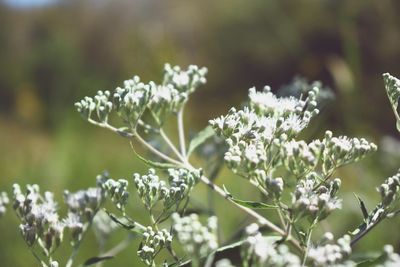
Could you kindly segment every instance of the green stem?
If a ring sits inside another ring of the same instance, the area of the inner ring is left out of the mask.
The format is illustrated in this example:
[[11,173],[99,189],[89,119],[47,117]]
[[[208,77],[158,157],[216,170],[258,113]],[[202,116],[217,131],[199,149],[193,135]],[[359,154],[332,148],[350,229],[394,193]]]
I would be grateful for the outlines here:
[[[223,189],[216,185],[212,182],[206,177],[202,175],[201,181],[211,188],[211,189],[234,205],[235,206],[252,217],[257,220],[258,224],[265,226],[275,232],[282,236],[286,236],[286,232],[276,225],[253,210],[249,208],[240,205],[236,203],[227,195]],[[178,166],[184,167],[190,170],[196,170],[193,166],[180,155],[179,157],[181,162],[175,160],[163,154],[154,148],[150,145],[142,138],[138,134],[134,134],[135,138],[142,144],[147,147],[151,151],[157,155],[158,155],[167,161],[174,164]],[[301,252],[303,252],[303,249],[299,243],[292,236],[288,236],[287,239],[295,248]],[[173,145],[169,139],[163,131],[160,131],[161,135],[164,136],[167,143],[170,143],[172,150]]]
[[181,166],[182,164],[182,163],[164,154],[158,150],[156,149],[148,143],[138,134],[137,134],[134,136],[137,141],[147,148],[154,154],[168,162]]
[[41,265],[41,266],[46,267],[47,267],[47,266],[40,258],[32,248],[32,247],[28,245],[29,249],[34,257]]
[[175,146],[165,133],[161,128],[160,130],[160,134],[161,136],[167,144],[175,154],[182,162],[186,162],[186,159],[183,157]]
[[152,225],[157,232],[159,230],[158,227],[157,223],[151,211],[152,210],[149,210],[150,216],[150,218]]
[[[275,205],[278,207],[277,210],[278,215],[281,223],[282,225],[282,227],[286,228],[287,226],[284,218],[282,212],[281,207],[277,201],[274,201]],[[287,232],[287,236],[289,236],[288,230]],[[290,222],[287,223],[290,225]]]
[[93,222],[93,220],[97,213],[99,209],[98,208],[83,230],[81,237],[78,242],[74,245],[73,250],[67,262],[65,267],[71,267],[75,258],[82,243],[85,237]]
[[302,262],[302,266],[305,266],[308,255],[309,248],[311,240],[312,233],[315,226],[317,222],[317,218],[316,218],[313,223],[310,227],[308,232],[307,235],[306,248],[304,254],[303,260]]
[[386,214],[388,213],[384,212],[381,216],[378,217],[376,221],[375,221],[370,225],[368,226],[363,230],[359,233],[355,235],[355,236],[351,241],[351,246],[353,246],[367,234],[375,227],[384,219],[386,218]]
[[106,252],[101,254],[103,255],[101,256],[110,256],[114,257],[115,256],[125,249],[132,241],[136,235],[133,233],[129,233],[128,237]]
[[178,132],[180,145],[181,154],[185,160],[186,158],[187,160],[186,152],[185,137],[184,130],[183,115],[184,109],[184,105],[179,111],[177,115]]

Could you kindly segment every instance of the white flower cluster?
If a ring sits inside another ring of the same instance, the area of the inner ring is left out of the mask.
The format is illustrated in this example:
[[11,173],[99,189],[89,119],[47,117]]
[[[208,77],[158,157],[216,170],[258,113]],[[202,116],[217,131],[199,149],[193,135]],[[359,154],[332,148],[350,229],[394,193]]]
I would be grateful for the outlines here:
[[142,115],[150,101],[150,95],[151,91],[150,89],[150,85],[144,83],[140,81],[140,77],[135,76],[131,79],[125,80],[122,87],[117,87],[113,95],[113,101],[116,111],[125,123],[128,123],[129,126],[135,126],[137,123],[141,115]]
[[80,190],[76,192],[72,193],[67,190],[64,191],[64,201],[68,207],[68,211],[77,214],[82,217],[88,219],[86,220],[91,220],[97,211],[101,204],[104,198],[104,194],[101,188],[96,187],[92,187],[85,190]]
[[322,142],[324,147],[322,158],[323,164],[323,169],[326,174],[333,169],[346,164],[357,161],[361,159],[367,155],[377,150],[377,146],[363,138],[349,138],[345,136],[332,137],[332,131],[328,131],[325,133],[325,137]]
[[235,265],[233,265],[229,259],[225,258],[218,260],[215,264],[216,267],[235,267]]
[[304,122],[308,123],[311,118],[318,113],[316,98],[319,92],[319,87],[314,87],[308,92],[308,96],[306,100],[302,100],[292,97],[277,97],[271,92],[271,88],[269,86],[265,86],[262,92],[257,92],[255,88],[250,88],[249,93],[250,107],[254,110],[259,114],[265,116],[269,116],[278,118],[283,117],[287,117],[295,115],[302,119]]
[[26,185],[26,193],[22,193],[20,186],[17,184],[13,184],[13,207],[21,222],[20,229],[23,237],[28,246],[33,246],[38,241],[42,246],[46,255],[49,255],[57,249],[63,238],[64,224],[59,219],[57,212],[57,204],[54,200],[52,192],[45,192],[44,196],[40,195],[39,186],[37,185]]
[[400,172],[399,172],[393,176],[386,179],[378,188],[378,190],[381,195],[382,200],[381,203],[384,208],[388,207],[396,200],[397,200],[400,187]]
[[336,197],[336,194],[339,189],[341,182],[339,178],[337,178],[332,181],[327,185],[322,185],[318,186],[318,181],[313,176],[313,172],[305,179],[299,181],[293,194],[292,199],[292,209],[294,213],[297,218],[310,216],[311,220],[317,219],[321,220],[325,218],[333,211],[341,208],[341,200]]
[[69,212],[67,216],[62,222],[64,226],[68,229],[70,233],[71,245],[75,245],[76,244],[81,240],[84,227],[85,220],[78,213],[70,212]]
[[174,206],[178,207],[181,201],[186,198],[192,189],[200,179],[201,171],[190,171],[186,169],[168,169],[169,185],[164,181],[159,178],[154,169],[149,169],[148,174],[142,175],[135,173],[133,176],[134,183],[137,189],[138,195],[148,210],[151,210],[159,201],[163,201],[164,210],[168,210]]
[[279,200],[283,191],[284,187],[284,182],[282,178],[281,177],[273,178],[270,176],[268,176],[264,170],[256,170],[254,175],[254,179],[260,183],[265,185],[264,187],[266,191],[274,197],[274,198]]
[[112,180],[114,179],[106,179],[101,185],[101,186],[105,192],[106,192],[108,197],[112,200],[116,207],[124,213],[125,211],[125,206],[127,205],[129,196],[129,192],[127,190],[128,185],[128,181],[124,179]]
[[320,141],[316,140],[308,144],[303,141],[298,141],[292,140],[282,145],[282,157],[285,168],[297,178],[303,178],[307,174],[312,171],[316,168],[319,161],[319,156],[321,152],[322,145]]
[[224,158],[229,168],[234,172],[245,177],[252,177],[256,170],[263,170],[268,173],[282,165],[291,173],[299,179],[303,178],[322,164],[323,176],[328,176],[339,166],[359,160],[371,152],[376,151],[377,147],[363,138],[333,137],[331,132],[327,131],[322,141],[316,140],[308,144],[303,141],[298,141],[294,138],[308,125],[310,121],[318,112],[316,100],[319,90],[318,86],[313,86],[305,100],[289,97],[277,97],[271,91],[270,87],[265,87],[262,92],[257,92],[254,87],[249,90],[249,106],[238,111],[234,108],[230,109],[227,115],[211,120],[210,124],[218,135],[223,137],[229,146]]
[[224,137],[229,147],[225,155],[225,160],[230,168],[237,173],[250,173],[255,169],[264,169],[268,167],[274,167],[280,163],[279,150],[281,144],[292,139],[309,124],[312,117],[318,113],[315,100],[318,92],[318,88],[314,88],[310,91],[306,100],[300,100],[292,97],[284,98],[278,98],[271,92],[269,87],[266,87],[263,92],[256,92],[254,88],[249,89],[250,105],[242,110],[231,109],[226,116],[222,116],[213,120],[210,120],[210,124],[218,135]]
[[84,118],[88,119],[92,117],[93,113],[95,113],[98,121],[102,123],[107,122],[109,114],[113,108],[113,103],[109,100],[110,96],[110,91],[98,91],[94,98],[86,97],[74,105]]
[[6,192],[0,192],[0,217],[4,215],[6,212],[6,207],[9,203],[10,202],[8,196]]
[[181,69],[179,66],[173,66],[173,67],[169,64],[165,64],[164,71],[164,77],[163,84],[171,84],[175,88],[181,93],[189,94],[194,92],[198,87],[206,83],[205,75],[207,74],[207,68],[204,67],[200,68],[195,65],[190,65],[186,71]]
[[394,252],[393,246],[389,245],[385,245],[387,246],[384,246],[384,250],[382,256],[380,257],[381,263],[376,265],[376,267],[393,267],[400,266],[400,255]]
[[400,96],[400,80],[393,76],[388,73],[384,73],[383,76],[385,88],[387,95],[395,113],[397,120],[399,116],[399,115],[397,111],[398,103]]
[[243,249],[242,254],[243,260],[248,262],[252,262],[251,266],[258,267],[271,266],[282,267],[291,266],[296,267],[300,267],[301,263],[299,257],[296,255],[291,253],[286,245],[280,245],[274,244],[277,240],[272,237],[264,237],[259,231],[258,224],[251,224],[246,228],[246,232],[248,236],[245,245],[241,248]]
[[214,251],[218,248],[217,237],[217,218],[214,216],[209,217],[206,226],[202,225],[200,222],[197,214],[192,214],[188,216],[184,217],[180,217],[176,212],[172,216],[173,223],[172,225],[174,234],[179,242],[182,246],[184,250],[190,257],[198,259],[205,256]]
[[[152,115],[156,123],[155,127],[161,127],[165,119],[169,114],[178,112],[187,100],[190,93],[206,82],[205,76],[207,72],[207,68],[200,68],[193,65],[189,66],[187,70],[182,70],[179,66],[172,67],[167,63],[164,68],[164,77],[161,85],[151,82],[144,84],[137,75],[131,79],[124,81],[123,86],[115,89],[114,93],[98,91],[97,95],[93,98],[87,97],[75,104],[77,110],[81,113],[84,118],[96,123],[104,124],[108,123],[108,118],[114,109],[128,129],[135,130],[144,112],[148,109]],[[121,133],[131,137],[133,131],[128,134],[121,130]],[[142,125],[146,126],[150,125],[140,121]],[[92,116],[95,112],[96,116]]]
[[353,261],[347,260],[348,257],[352,252],[350,244],[350,236],[346,235],[339,239],[338,239],[336,243],[333,243],[333,235],[330,233],[326,233],[325,236],[330,238],[325,238],[324,243],[326,243],[316,247],[311,247],[308,252],[308,258],[311,263],[311,266],[320,267],[327,266],[334,267],[344,267],[357,266]]
[[144,263],[149,266],[154,266],[154,260],[156,256],[162,249],[166,247],[170,247],[172,242],[172,235],[168,231],[164,229],[159,231],[154,231],[151,227],[147,227],[146,231],[143,234],[143,238],[137,254]]
[[351,138],[344,136],[332,137],[332,131],[326,131],[323,141],[315,140],[308,144],[303,141],[298,141],[292,140],[287,142],[282,145],[282,158],[284,166],[287,170],[298,178],[302,178],[307,174],[313,171],[317,171],[318,164],[321,162],[323,175],[329,175],[337,168],[343,165],[360,160],[369,154],[377,150],[377,146],[363,138]]

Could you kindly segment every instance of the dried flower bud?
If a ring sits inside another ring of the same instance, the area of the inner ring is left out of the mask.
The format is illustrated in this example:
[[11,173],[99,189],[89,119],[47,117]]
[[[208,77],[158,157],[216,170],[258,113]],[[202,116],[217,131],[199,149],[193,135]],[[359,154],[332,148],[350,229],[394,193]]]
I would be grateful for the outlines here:
[[81,235],[83,231],[83,227],[84,227],[82,219],[78,214],[70,212],[67,217],[67,218],[64,219],[63,222],[66,228],[70,231],[71,237],[71,241],[72,245],[73,245],[79,242],[81,238]]
[[63,236],[63,224],[59,221],[59,217],[57,213],[57,204],[54,200],[54,195],[50,192],[45,192],[43,196],[40,194],[39,185],[26,185],[26,194],[23,194],[19,185],[14,183],[13,188],[13,196],[14,202],[13,207],[21,221],[20,230],[24,239],[28,246],[33,246],[38,238],[43,245],[44,253],[52,253],[61,243]]

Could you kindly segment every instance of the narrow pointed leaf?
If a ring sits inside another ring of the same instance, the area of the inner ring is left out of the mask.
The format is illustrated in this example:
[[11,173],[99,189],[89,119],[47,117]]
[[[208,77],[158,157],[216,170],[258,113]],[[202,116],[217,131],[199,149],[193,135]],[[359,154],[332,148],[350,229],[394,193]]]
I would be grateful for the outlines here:
[[174,164],[168,163],[157,162],[149,160],[143,157],[137,153],[133,147],[132,143],[131,142],[131,146],[134,153],[137,157],[147,165],[150,167],[152,167],[158,169],[165,169],[174,168],[178,167]]
[[274,209],[278,208],[277,206],[268,204],[261,202],[252,201],[242,200],[235,198],[228,192],[225,186],[223,186],[223,188],[228,197],[233,201],[238,204],[245,207],[253,209]]
[[368,218],[369,214],[364,202],[358,195],[354,193],[354,194],[357,199],[361,210],[363,215],[365,221]]
[[131,221],[125,222],[124,219],[126,220],[128,219],[123,218],[119,218],[115,215],[112,213],[105,210],[104,210],[110,218],[113,221],[124,228],[124,229],[135,232],[139,234],[143,234],[144,230],[144,227],[133,221]]
[[94,257],[90,258],[84,262],[83,266],[89,266],[94,264],[97,263],[107,260],[111,259],[114,257],[112,256],[96,256],[98,257]]
[[190,142],[188,149],[187,154],[188,157],[192,154],[194,150],[206,141],[206,140],[214,135],[214,131],[211,126],[208,126],[202,130],[198,133],[196,135]]

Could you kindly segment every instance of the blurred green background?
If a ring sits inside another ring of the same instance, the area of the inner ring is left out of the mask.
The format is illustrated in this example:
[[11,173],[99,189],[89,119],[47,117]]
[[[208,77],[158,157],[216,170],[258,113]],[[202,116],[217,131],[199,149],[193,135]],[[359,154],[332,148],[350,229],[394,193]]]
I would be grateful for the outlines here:
[[[194,132],[204,127],[210,119],[225,113],[232,106],[238,106],[246,98],[248,87],[270,85],[275,89],[290,82],[294,76],[300,75],[310,80],[320,80],[334,91],[336,97],[324,107],[319,118],[314,121],[308,136],[321,137],[327,128],[338,134],[365,137],[379,145],[380,149],[375,155],[361,162],[341,169],[337,174],[343,181],[344,209],[335,214],[323,224],[323,230],[330,230],[339,236],[354,228],[362,219],[352,192],[357,192],[371,209],[380,198],[374,189],[386,177],[394,173],[400,165],[400,146],[392,112],[384,90],[381,75],[384,71],[400,77],[400,1],[388,0],[340,1],[336,0],[273,1],[259,0],[249,1],[227,0],[180,1],[130,0],[66,0],[62,1],[0,0],[0,190],[10,191],[12,183],[38,183],[43,190],[54,190],[61,202],[63,189],[76,190],[94,185],[96,175],[107,169],[114,178],[130,177],[133,172],[143,172],[146,168],[135,159],[126,140],[84,122],[74,109],[73,103],[86,95],[92,95],[98,90],[111,90],[136,73],[144,80],[160,81],[163,64],[167,62],[185,67],[190,63],[209,67],[208,84],[196,92],[185,115],[186,132]],[[2,266],[35,266],[36,264],[19,235],[16,219],[11,210],[0,222],[0,261]],[[355,248],[356,252],[366,249],[379,250],[383,244],[392,243],[399,250],[398,218],[379,226]],[[221,241],[228,240],[245,216],[238,211],[226,213],[227,202],[215,196],[217,213],[220,217]],[[227,185],[233,193],[243,198],[252,196],[255,190],[225,169],[216,182]],[[105,266],[140,266],[135,255],[137,246],[136,242]],[[97,254],[97,246],[88,239],[78,257],[78,263]],[[195,191],[194,202],[207,207],[207,189],[202,184]],[[130,211],[139,221],[145,221],[136,201]],[[69,253],[67,246],[56,253],[62,258]],[[121,232],[108,245],[115,243],[125,233]]]

